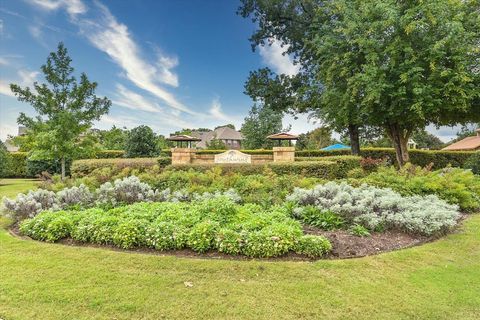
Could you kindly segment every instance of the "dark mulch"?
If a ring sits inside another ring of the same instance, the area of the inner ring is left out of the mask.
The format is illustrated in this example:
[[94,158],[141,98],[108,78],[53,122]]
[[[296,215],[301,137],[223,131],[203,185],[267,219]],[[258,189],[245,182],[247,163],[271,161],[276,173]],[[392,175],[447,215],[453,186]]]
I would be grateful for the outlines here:
[[333,249],[331,253],[329,254],[330,258],[350,258],[366,256],[400,249],[415,246],[432,240],[435,238],[416,235],[412,235],[397,231],[386,231],[382,233],[373,233],[367,237],[361,237],[350,234],[347,230],[342,230],[326,231],[308,226],[304,226],[304,231],[306,234],[321,235],[329,239],[332,244]]

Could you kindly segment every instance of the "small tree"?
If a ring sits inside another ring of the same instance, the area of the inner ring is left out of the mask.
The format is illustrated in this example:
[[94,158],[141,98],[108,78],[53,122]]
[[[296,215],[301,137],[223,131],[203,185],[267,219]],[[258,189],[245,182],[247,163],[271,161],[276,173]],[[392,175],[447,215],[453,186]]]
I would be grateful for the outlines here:
[[152,129],[147,126],[143,125],[135,128],[130,131],[126,143],[126,149],[125,147],[127,157],[150,157],[158,155],[157,141],[156,136]]
[[128,130],[125,128],[118,128],[114,126],[109,130],[102,130],[98,133],[101,146],[105,149],[110,150],[124,150],[125,148],[126,141],[128,134]]
[[269,135],[283,131],[288,131],[289,128],[282,130],[282,120],[283,116],[282,113],[274,111],[266,106],[260,107],[254,105],[245,119],[245,121],[242,126],[241,131],[245,139],[243,145],[245,149],[250,149],[271,148],[273,144],[272,141],[265,138]]
[[310,149],[308,150],[316,149],[320,149],[330,145],[335,141],[331,138],[332,130],[326,127],[321,127],[303,134],[299,135],[299,138],[296,144],[296,148],[299,150]]
[[30,136],[33,140],[30,158],[35,159],[59,159],[61,163],[61,177],[65,179],[65,162],[67,158],[74,158],[93,152],[94,141],[89,136],[87,132],[92,127],[92,122],[108,112],[111,102],[107,97],[99,98],[94,94],[98,83],[89,81],[86,74],[82,73],[79,82],[73,75],[74,70],[71,64],[71,60],[64,45],[60,43],[56,52],[52,52],[47,59],[47,63],[41,67],[47,83],[40,84],[35,82],[33,92],[29,87],[23,88],[15,84],[10,85],[11,90],[17,97],[19,101],[26,102],[32,105],[38,115],[34,118],[21,113],[17,121],[28,129]]
[[227,148],[226,144],[221,140],[217,139],[217,138],[216,134],[213,139],[209,142],[208,141],[206,145],[208,150],[226,150]]

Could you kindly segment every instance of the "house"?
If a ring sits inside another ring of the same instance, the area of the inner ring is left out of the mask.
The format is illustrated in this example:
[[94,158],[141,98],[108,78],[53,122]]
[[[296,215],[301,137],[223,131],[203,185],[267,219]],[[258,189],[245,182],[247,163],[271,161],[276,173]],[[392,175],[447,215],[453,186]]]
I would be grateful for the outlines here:
[[215,139],[222,141],[226,145],[227,149],[237,149],[237,150],[241,148],[241,143],[244,138],[240,132],[233,129],[227,126],[222,126],[224,127],[219,127],[212,131],[205,132],[201,132],[197,131],[192,132],[191,136],[201,139],[196,145],[197,148],[205,149],[211,141]]
[[441,150],[452,151],[475,151],[479,150],[480,152],[480,128],[476,130],[476,136],[473,136],[467,137],[444,148]]
[[[14,144],[12,138],[7,138],[4,144],[8,152],[15,152],[19,151],[19,147]],[[19,126],[18,129],[18,136],[22,136],[26,134],[26,127],[22,126]]]

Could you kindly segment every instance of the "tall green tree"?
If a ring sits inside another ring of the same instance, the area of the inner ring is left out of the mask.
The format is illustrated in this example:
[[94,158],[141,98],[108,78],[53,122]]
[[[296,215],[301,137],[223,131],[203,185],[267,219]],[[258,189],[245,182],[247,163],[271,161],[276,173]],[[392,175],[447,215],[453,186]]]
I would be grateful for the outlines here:
[[446,144],[440,140],[437,136],[428,132],[424,129],[422,130],[420,129],[413,132],[412,136],[412,140],[417,144],[417,148],[424,149],[430,149],[437,150],[443,148]]
[[128,131],[125,127],[123,128],[119,128],[113,125],[112,128],[108,130],[99,130],[98,134],[101,146],[107,150],[124,150],[126,142],[128,135]]
[[341,106],[339,101],[335,101],[336,112],[335,116],[323,109],[321,103],[321,98],[323,91],[323,85],[315,72],[318,61],[316,49],[308,44],[312,42],[318,29],[315,23],[318,11],[322,8],[324,1],[314,0],[242,0],[237,13],[246,18],[250,17],[257,27],[250,39],[253,49],[262,45],[269,45],[272,40],[280,42],[283,46],[285,54],[289,54],[300,68],[297,75],[274,74],[268,67],[251,72],[245,86],[245,93],[252,97],[255,101],[260,101],[272,109],[293,113],[309,113],[327,122],[330,127],[339,132],[348,132],[353,155],[360,153],[359,129],[364,123],[360,109],[352,102],[345,103]]
[[29,87],[23,88],[15,84],[10,85],[12,92],[16,95],[18,100],[31,104],[37,113],[37,117],[29,117],[25,113],[21,113],[17,121],[26,127],[34,140],[30,157],[34,159],[59,159],[61,163],[61,171],[62,179],[65,179],[65,162],[67,158],[74,158],[93,152],[94,140],[87,134],[93,122],[108,112],[111,102],[107,97],[99,98],[94,94],[97,87],[97,82],[90,82],[85,73],[81,73],[79,81],[74,75],[74,69],[71,65],[71,59],[63,43],[59,43],[57,50],[48,56],[46,64],[41,66],[46,82],[41,84],[35,82],[33,92]]
[[410,160],[406,144],[413,133],[431,123],[437,125],[450,125],[474,120],[480,117],[479,105],[475,103],[480,94],[479,50],[480,36],[479,0],[464,1],[456,0],[394,1],[355,0],[335,0],[325,2],[317,14],[314,24],[318,29],[314,38],[308,45],[318,58],[316,70],[317,77],[324,87],[320,102],[322,112],[333,118],[344,115],[344,111],[352,107],[357,108],[361,119],[367,124],[383,128],[392,141],[399,166]]
[[334,139],[332,137],[332,130],[327,127],[320,127],[315,129],[304,134],[300,134],[298,140],[295,147],[299,150],[307,150],[320,149],[328,146],[334,143]]
[[255,104],[250,110],[248,115],[245,119],[240,130],[245,139],[242,143],[244,149],[264,149],[271,148],[273,145],[272,141],[265,138],[269,135],[289,130],[289,128],[283,129],[282,122],[283,117],[282,113],[273,110],[265,106],[259,106]]
[[152,157],[158,155],[159,151],[157,145],[157,138],[155,134],[151,128],[144,125],[131,129],[127,137],[125,152],[126,150],[126,156],[131,158],[142,157]]

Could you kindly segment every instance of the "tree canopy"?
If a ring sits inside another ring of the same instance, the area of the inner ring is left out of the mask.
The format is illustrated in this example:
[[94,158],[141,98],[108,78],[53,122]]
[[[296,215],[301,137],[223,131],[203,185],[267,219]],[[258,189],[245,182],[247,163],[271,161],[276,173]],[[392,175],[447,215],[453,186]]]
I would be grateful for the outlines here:
[[264,106],[259,106],[255,104],[251,109],[243,124],[242,123],[241,131],[245,139],[242,144],[245,149],[262,149],[271,148],[273,145],[272,141],[268,140],[266,137],[272,134],[290,130],[289,128],[283,129],[282,124],[283,114]]
[[30,103],[37,113],[37,117],[30,117],[22,112],[17,121],[28,129],[29,136],[33,139],[30,156],[34,159],[59,159],[62,164],[62,179],[65,178],[65,158],[73,158],[92,153],[95,142],[92,135],[87,134],[93,122],[108,112],[111,102],[107,97],[99,98],[94,94],[97,87],[97,82],[90,82],[85,73],[81,73],[79,82],[73,74],[74,72],[66,47],[60,42],[56,52],[52,52],[48,57],[46,64],[41,66],[46,82],[41,84],[35,82],[33,91],[29,87],[23,88],[13,83],[9,86],[19,101]]
[[125,150],[126,152],[126,156],[131,158],[140,157],[152,157],[158,155],[157,138],[155,134],[151,128],[144,125],[142,125],[132,129],[128,134]]

